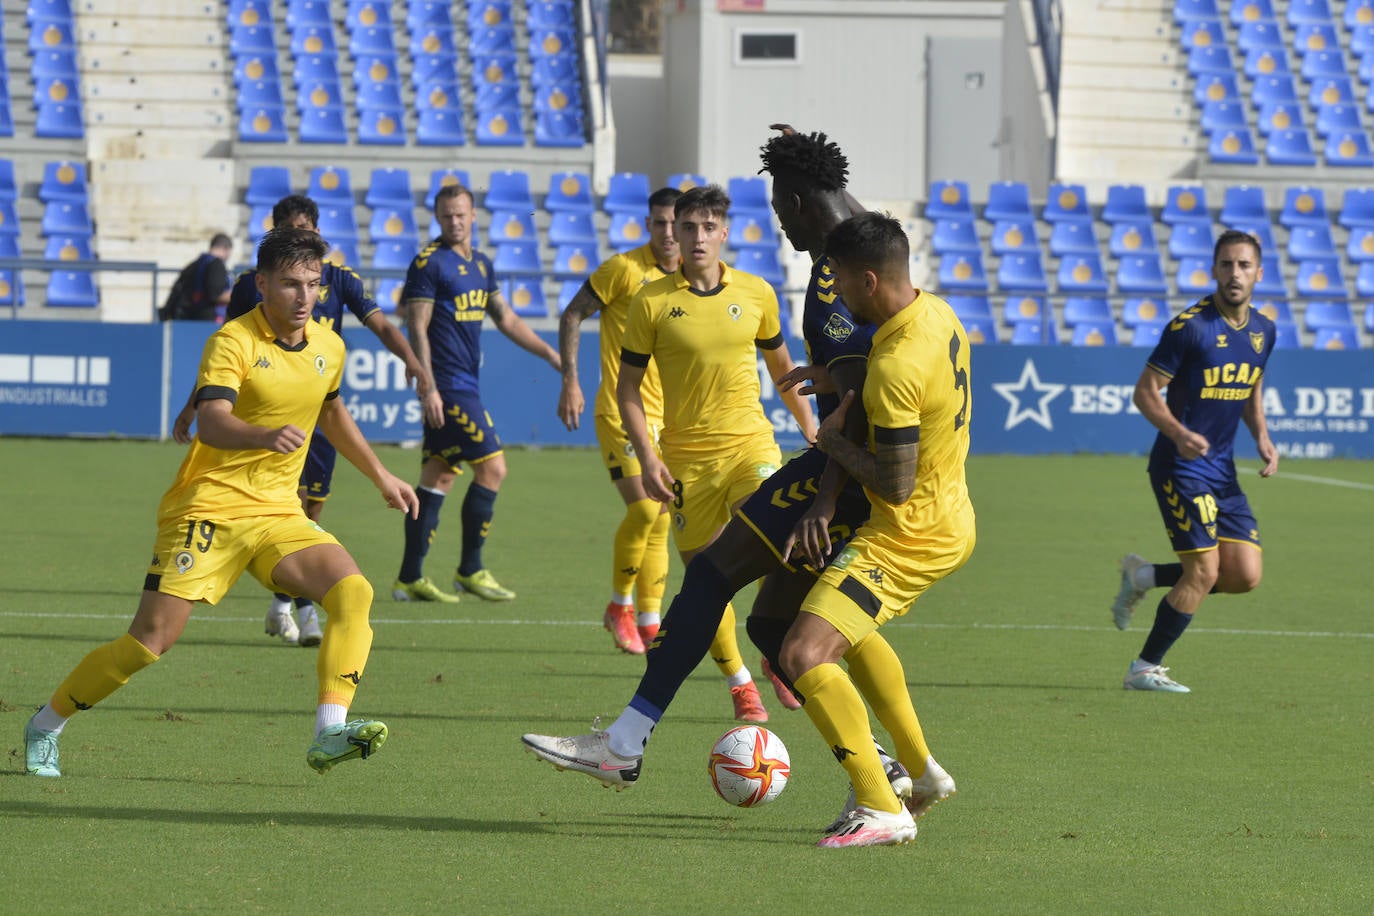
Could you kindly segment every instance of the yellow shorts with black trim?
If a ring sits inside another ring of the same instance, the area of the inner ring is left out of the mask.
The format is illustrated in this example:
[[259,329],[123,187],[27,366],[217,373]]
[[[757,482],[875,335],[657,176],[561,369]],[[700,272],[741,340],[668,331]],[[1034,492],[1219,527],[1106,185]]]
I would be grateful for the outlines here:
[[801,610],[817,615],[830,623],[853,645],[893,618],[905,614],[919,597],[933,584],[961,567],[973,552],[975,538],[971,534],[964,542],[953,545],[914,549],[903,554],[903,569],[895,571],[878,566],[865,549],[871,544],[860,534],[847,545],[828,566],[802,602]]
[[282,559],[305,548],[323,544],[339,545],[337,539],[304,514],[219,520],[180,517],[160,520],[152,561],[143,588],[190,600],[216,604],[246,570],[271,591],[280,591],[272,578],[272,571]]
[[729,519],[733,508],[751,496],[781,465],[781,452],[771,437],[761,438],[726,457],[712,461],[667,463],[676,482],[674,487],[675,499],[670,505],[675,544],[680,552],[689,552],[706,546]]
[[[603,462],[613,482],[643,474],[640,461],[618,416],[596,415],[594,419],[595,431]],[[661,419],[648,417],[648,426],[651,440],[657,447],[661,430]]]

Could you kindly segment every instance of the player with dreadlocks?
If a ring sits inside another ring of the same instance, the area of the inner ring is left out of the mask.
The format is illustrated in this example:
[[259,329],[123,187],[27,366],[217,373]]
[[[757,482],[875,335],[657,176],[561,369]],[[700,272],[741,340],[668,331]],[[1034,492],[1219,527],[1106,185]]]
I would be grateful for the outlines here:
[[[646,671],[630,704],[608,730],[570,737],[527,734],[522,739],[529,750],[558,768],[583,772],[621,790],[637,781],[649,736],[683,683],[706,654],[727,602],[749,583],[764,579],[747,622],[748,633],[775,673],[782,674],[778,652],[801,603],[833,550],[837,552],[868,516],[871,508],[861,487],[813,447],[778,470],[740,507],[715,542],[692,559],[647,658]],[[761,147],[762,169],[773,177],[772,206],[793,248],[810,253],[814,262],[805,300],[802,328],[810,365],[790,372],[782,384],[792,387],[826,376],[834,383],[817,396],[821,420],[839,404],[835,391],[862,390],[873,327],[856,320],[841,300],[824,249],[826,235],[849,215],[863,210],[846,193],[848,163],[840,148],[821,133],[803,134],[776,124],[784,132]],[[854,646],[846,659],[852,679],[897,744],[898,760],[880,752],[892,788],[917,817],[955,791],[955,783],[930,756],[906,686],[901,662],[886,641],[876,633]],[[845,433],[855,443],[866,444],[867,420],[857,403],[846,414]],[[837,823],[855,806],[852,791]],[[921,775],[913,781],[907,767]]]

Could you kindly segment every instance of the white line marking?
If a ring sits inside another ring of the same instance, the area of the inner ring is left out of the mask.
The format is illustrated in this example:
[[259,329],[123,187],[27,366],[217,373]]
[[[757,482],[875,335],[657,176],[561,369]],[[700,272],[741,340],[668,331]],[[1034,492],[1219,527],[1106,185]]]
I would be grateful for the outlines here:
[[[402,619],[373,617],[369,620],[372,625],[401,626],[416,625],[602,627],[601,622],[590,620],[564,621],[538,619],[524,620],[506,618],[494,619]],[[908,628],[962,630],[1054,631],[1063,632],[1118,632],[1111,626],[1044,624],[1004,624],[976,623],[960,624],[908,621],[894,621],[885,628]],[[1337,638],[1374,639],[1374,632],[1291,631],[1191,626],[1188,633],[1291,638]],[[66,614],[47,612],[0,612],[0,618],[75,619],[128,621],[128,615],[77,613]],[[233,617],[192,615],[193,622],[245,624],[260,620],[260,615]]]
[[[1283,479],[1322,484],[1359,490],[1374,492],[1374,484],[1330,478],[1287,472],[1281,468],[1272,479]],[[1237,467],[1239,472],[1251,475],[1257,475],[1259,469],[1242,467]]]

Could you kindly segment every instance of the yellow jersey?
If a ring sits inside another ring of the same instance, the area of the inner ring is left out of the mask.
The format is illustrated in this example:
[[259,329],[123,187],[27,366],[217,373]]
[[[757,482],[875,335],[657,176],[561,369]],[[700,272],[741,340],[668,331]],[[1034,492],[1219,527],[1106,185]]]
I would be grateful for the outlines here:
[[[313,321],[306,324],[304,341],[294,348],[279,343],[260,305],[252,311],[223,325],[207,340],[198,372],[196,401],[223,397],[233,402],[232,414],[246,423],[271,428],[293,425],[306,432],[307,445],[325,400],[338,396],[344,363],[345,345],[340,335]],[[159,508],[159,518],[198,517],[220,519],[250,516],[299,515],[303,511],[297,490],[308,449],[306,444],[288,455],[264,449],[221,449],[205,444],[197,435]]]
[[783,344],[777,295],[765,280],[721,263],[721,284],[709,293],[692,289],[681,270],[644,286],[631,303],[622,345],[622,358],[636,365],[645,365],[650,357],[658,364],[664,392],[664,420],[660,442],[664,458],[671,468],[676,460],[706,460],[740,451],[741,443],[759,436],[772,440],[773,430],[762,409],[757,349],[774,349]]
[[[615,255],[602,263],[586,282],[602,304],[599,333],[600,337],[601,379],[594,406],[594,415],[618,418],[620,413],[616,397],[622,342],[631,300],[646,285],[666,275],[657,263],[651,246],[646,244],[630,251]],[[646,415],[651,426],[661,425],[663,406],[662,384],[656,364],[650,360],[640,390]]]
[[911,553],[923,556],[933,550],[958,548],[974,536],[974,513],[966,484],[965,465],[970,443],[970,350],[964,329],[945,300],[922,291],[911,304],[880,326],[874,334],[862,399],[868,415],[870,450],[880,443],[919,442],[914,492],[902,505],[891,505],[870,492],[871,516],[858,533],[872,544],[870,555],[882,568],[907,571]]

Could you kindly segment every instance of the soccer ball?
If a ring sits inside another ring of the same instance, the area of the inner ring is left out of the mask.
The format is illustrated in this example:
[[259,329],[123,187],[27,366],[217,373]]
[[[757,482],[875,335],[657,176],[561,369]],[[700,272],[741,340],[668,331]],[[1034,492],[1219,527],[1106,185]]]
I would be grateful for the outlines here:
[[758,725],[735,727],[727,732],[713,745],[708,764],[708,770],[715,792],[727,802],[738,807],[753,807],[769,803],[779,796],[787,784],[790,772],[790,760],[786,747],[777,735]]

